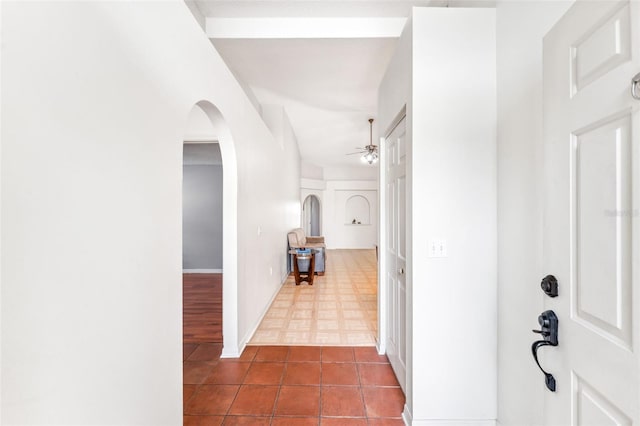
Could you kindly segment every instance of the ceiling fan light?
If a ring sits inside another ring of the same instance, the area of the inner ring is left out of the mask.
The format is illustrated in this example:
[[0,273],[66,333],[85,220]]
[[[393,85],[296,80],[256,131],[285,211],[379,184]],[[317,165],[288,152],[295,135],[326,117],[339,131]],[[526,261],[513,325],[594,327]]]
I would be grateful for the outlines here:
[[378,156],[376,152],[374,151],[370,151],[368,152],[362,156],[361,160],[369,164],[373,164],[377,162],[378,160]]
[[372,134],[372,124],[374,120],[373,118],[369,118],[370,130],[370,138],[369,145],[364,146],[364,153],[361,157],[361,161],[364,163],[368,163],[369,165],[377,163],[378,159],[378,149],[376,145],[373,145]]

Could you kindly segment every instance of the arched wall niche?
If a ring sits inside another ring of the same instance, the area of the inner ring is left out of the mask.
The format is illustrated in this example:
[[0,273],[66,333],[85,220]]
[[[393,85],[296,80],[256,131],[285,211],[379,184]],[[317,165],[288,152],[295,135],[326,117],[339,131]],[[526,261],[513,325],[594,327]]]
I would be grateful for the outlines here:
[[362,225],[370,225],[371,217],[371,207],[369,201],[364,196],[358,195],[353,195],[347,199],[345,206],[345,224]]

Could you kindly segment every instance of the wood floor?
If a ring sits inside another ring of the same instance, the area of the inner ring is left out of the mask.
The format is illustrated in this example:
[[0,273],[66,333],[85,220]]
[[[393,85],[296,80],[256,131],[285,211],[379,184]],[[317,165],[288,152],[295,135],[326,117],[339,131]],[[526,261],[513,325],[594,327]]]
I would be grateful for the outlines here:
[[222,274],[183,274],[183,343],[222,343]]

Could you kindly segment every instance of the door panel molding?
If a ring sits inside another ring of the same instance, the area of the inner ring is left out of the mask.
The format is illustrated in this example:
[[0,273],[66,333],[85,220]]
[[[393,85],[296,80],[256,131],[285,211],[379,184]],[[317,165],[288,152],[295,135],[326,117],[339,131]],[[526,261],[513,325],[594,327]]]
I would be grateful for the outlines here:
[[[631,180],[631,114],[628,109],[571,133],[571,221],[572,225],[571,242],[571,313],[573,318],[594,332],[627,349],[631,349],[631,272]],[[615,277],[615,286],[610,288],[600,284]]]
[[572,68],[571,72],[572,80],[572,96],[587,85],[596,80],[629,59],[631,50],[630,25],[630,8],[628,3],[621,2],[618,8],[602,21],[585,33],[571,48]]
[[586,381],[572,370],[572,425],[576,426],[586,424],[597,424],[603,426],[613,425],[618,426],[631,426],[632,419]]

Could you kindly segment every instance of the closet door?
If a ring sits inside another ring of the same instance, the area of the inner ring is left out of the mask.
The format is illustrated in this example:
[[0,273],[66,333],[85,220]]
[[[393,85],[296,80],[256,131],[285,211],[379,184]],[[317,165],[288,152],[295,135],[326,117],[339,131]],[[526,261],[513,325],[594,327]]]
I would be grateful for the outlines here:
[[407,303],[406,276],[406,163],[405,135],[406,131],[406,118],[403,118],[385,140],[386,158],[386,187],[388,200],[387,225],[387,270],[386,283],[388,320],[387,325],[387,340],[386,345],[388,358],[402,388],[406,392],[406,328],[407,318],[406,309]]

